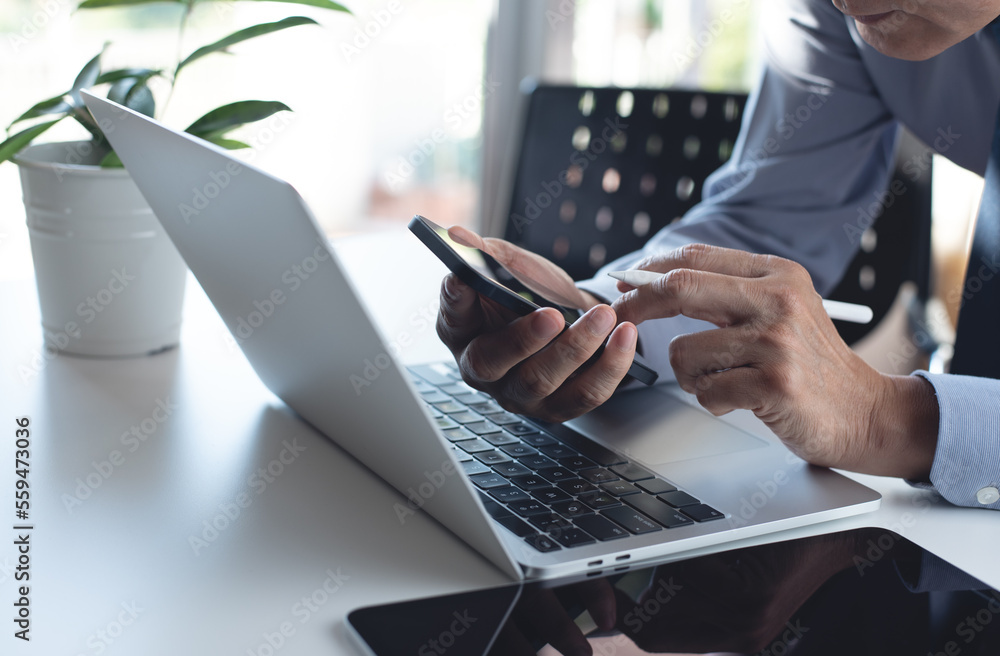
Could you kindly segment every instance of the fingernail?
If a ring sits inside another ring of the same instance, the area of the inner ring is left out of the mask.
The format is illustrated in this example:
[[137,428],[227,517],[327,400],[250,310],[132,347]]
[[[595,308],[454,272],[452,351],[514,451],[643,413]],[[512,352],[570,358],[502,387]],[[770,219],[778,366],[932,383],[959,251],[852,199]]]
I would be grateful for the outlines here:
[[620,351],[627,352],[634,350],[637,340],[637,329],[632,324],[623,324],[618,330],[616,334],[616,346]]
[[546,340],[551,339],[560,333],[565,324],[547,312],[536,312],[532,324],[532,328],[533,332],[537,338]]
[[595,309],[591,314],[588,320],[588,327],[595,336],[605,336],[611,329],[614,325],[615,317],[613,312],[607,307]]
[[461,300],[462,296],[462,290],[457,278],[453,276],[449,276],[445,278],[444,288],[444,292],[448,300],[455,303]]

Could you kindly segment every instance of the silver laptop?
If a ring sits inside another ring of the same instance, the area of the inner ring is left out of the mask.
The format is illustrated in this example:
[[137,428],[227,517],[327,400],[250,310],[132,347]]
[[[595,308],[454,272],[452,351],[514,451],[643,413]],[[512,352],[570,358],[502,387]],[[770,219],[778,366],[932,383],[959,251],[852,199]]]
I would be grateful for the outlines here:
[[[264,384],[306,421],[368,466],[403,494],[394,509],[402,522],[422,508],[513,578],[539,578],[619,568],[725,542],[874,510],[880,502],[879,494],[830,470],[812,467],[790,454],[777,440],[755,435],[711,416],[672,384],[620,394],[595,412],[561,426],[543,424],[509,414],[461,382],[452,364],[427,365],[409,370],[397,361],[298,192],[289,184],[238,160],[222,149],[84,91],[85,101],[164,227]],[[413,238],[414,262],[424,255],[422,245]]]

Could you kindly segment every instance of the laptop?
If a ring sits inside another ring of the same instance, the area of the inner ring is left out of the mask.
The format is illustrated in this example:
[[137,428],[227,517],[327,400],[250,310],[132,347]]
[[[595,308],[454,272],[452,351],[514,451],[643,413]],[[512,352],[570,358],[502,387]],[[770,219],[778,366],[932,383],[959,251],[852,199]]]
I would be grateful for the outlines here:
[[[304,420],[370,468],[402,494],[394,509],[402,524],[422,508],[515,580],[586,574],[671,558],[685,551],[874,510],[881,495],[831,470],[808,466],[778,442],[712,417],[673,384],[622,393],[594,412],[563,425],[545,424],[504,412],[492,400],[462,383],[452,362],[405,368],[393,353],[302,198],[290,184],[238,160],[223,149],[84,91],[85,102],[262,382]],[[425,256],[424,247],[414,238],[414,262]]]

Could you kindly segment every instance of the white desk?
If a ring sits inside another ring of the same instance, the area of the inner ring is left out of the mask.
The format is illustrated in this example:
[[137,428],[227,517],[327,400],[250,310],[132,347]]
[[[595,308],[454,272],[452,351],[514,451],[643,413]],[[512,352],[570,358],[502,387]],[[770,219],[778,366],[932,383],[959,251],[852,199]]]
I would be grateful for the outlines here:
[[[35,374],[24,375],[42,344],[32,282],[0,283],[0,473],[0,602],[5,608],[0,644],[3,654],[268,654],[268,633],[282,655],[354,653],[343,626],[347,611],[358,606],[502,583],[504,576],[445,529],[422,513],[401,527],[391,507],[402,497],[328,440],[294,418],[260,383],[196,284],[189,286],[181,348],[152,357],[118,360],[54,357]],[[430,322],[442,269],[403,232],[341,240],[336,247],[364,293],[376,301],[374,312],[388,339],[400,341],[403,358],[414,363],[445,357]],[[896,480],[857,477],[886,495],[881,510],[871,515],[781,534],[782,538],[873,524],[892,528],[994,586],[1000,586],[1000,565],[994,555],[1000,532],[996,513],[951,507]],[[8,611],[15,600],[13,508],[14,418],[23,414],[32,420],[31,644],[15,640]],[[99,485],[69,511],[65,503],[88,478]],[[251,501],[233,521],[225,518],[223,507],[233,514],[242,493]],[[146,440],[123,438],[134,424]],[[214,535],[203,524],[215,521],[223,528]],[[376,257],[376,246],[400,257]],[[271,482],[254,473],[272,467]],[[196,553],[191,536],[206,540]],[[420,263],[420,272],[409,271],[406,261]],[[283,623],[295,633],[279,637]],[[408,274],[389,280],[395,268]],[[286,443],[302,449],[294,458]]]

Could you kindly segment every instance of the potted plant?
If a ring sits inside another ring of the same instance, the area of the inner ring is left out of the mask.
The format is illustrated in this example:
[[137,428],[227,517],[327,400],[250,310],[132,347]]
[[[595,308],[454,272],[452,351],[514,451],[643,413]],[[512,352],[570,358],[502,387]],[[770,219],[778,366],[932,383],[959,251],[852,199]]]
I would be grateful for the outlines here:
[[[317,21],[303,16],[291,16],[281,20],[246,27],[180,57],[171,71],[142,68],[103,69],[104,49],[84,66],[68,91],[31,106],[7,128],[8,138],[0,144],[0,164],[10,159],[19,167],[42,318],[45,348],[66,353],[95,356],[133,356],[164,350],[178,344],[186,267],[86,107],[79,91],[107,86],[107,98],[151,117],[163,112],[148,84],[154,79],[166,81],[168,103],[182,71],[199,60],[247,40]],[[247,144],[230,137],[232,130],[290,109],[279,101],[243,100],[212,109],[186,128],[187,132],[228,149],[248,148]],[[83,0],[77,8],[83,10],[167,2],[184,6],[177,41],[181,41],[194,8],[220,0]],[[68,117],[86,129],[89,140],[35,144],[39,136]],[[274,0],[347,13],[347,8],[330,0]]]

